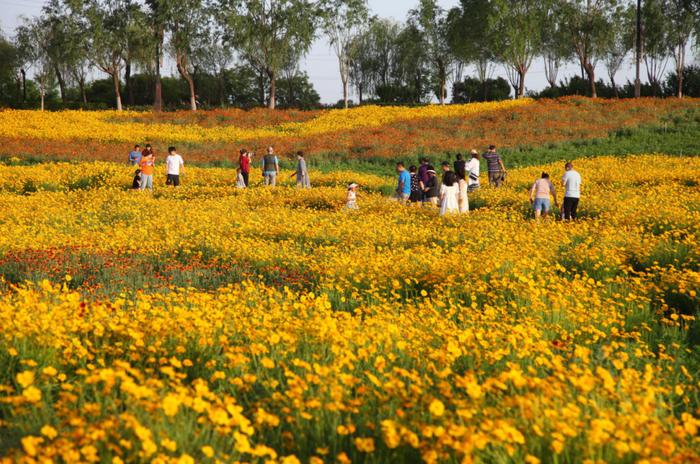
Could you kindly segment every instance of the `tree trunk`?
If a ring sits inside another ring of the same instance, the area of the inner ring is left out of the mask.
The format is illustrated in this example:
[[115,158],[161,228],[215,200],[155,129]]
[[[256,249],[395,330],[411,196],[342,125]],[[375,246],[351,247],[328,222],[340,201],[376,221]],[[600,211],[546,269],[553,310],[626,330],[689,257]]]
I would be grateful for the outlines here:
[[524,85],[525,79],[526,71],[522,68],[518,70],[518,76],[519,81],[517,98],[521,98],[525,96],[524,95],[525,83]]
[[259,72],[259,76],[260,106],[265,106],[266,103],[265,98],[264,76],[264,71],[261,69]]
[[362,105],[363,101],[363,86],[364,85],[360,84],[358,86],[358,91],[359,105]]
[[63,104],[65,104],[67,99],[65,84],[65,81],[61,72],[57,65],[54,68],[57,80],[58,80],[59,87],[61,96],[61,100]]
[[276,76],[274,71],[268,71],[268,76],[270,80],[269,87],[269,96],[268,109],[273,110],[276,108]]
[[680,41],[678,45],[678,48],[676,64],[676,71],[678,83],[677,94],[677,98],[683,98],[683,91],[682,87],[684,78],[683,73],[684,69],[685,53],[686,42]]
[[42,85],[40,92],[41,102],[41,111],[43,112],[45,108],[45,92]]
[[112,74],[114,86],[116,101],[116,105],[117,111],[122,111],[122,107],[121,94],[119,77],[118,70],[115,70]]
[[344,108],[348,110],[349,105],[348,98],[348,82],[347,78],[344,78],[342,84],[343,82],[343,90]]
[[163,42],[163,35],[162,30],[158,29],[156,33],[157,37],[156,52],[155,61],[155,79],[154,102],[154,111],[158,112],[162,111],[163,106],[162,95],[161,69],[161,53]]
[[125,65],[125,82],[127,93],[127,104],[130,106],[134,106],[135,102],[135,96],[134,92],[132,79],[131,74],[131,64],[128,60]]
[[190,76],[185,80],[187,80],[190,92],[190,100],[191,110],[193,111],[197,111],[197,107],[196,96],[194,80],[192,76]]
[[196,94],[194,81],[193,77],[189,72],[187,68],[187,60],[186,55],[177,53],[176,61],[176,65],[179,73],[183,79],[187,82],[189,90],[190,96],[190,107],[192,111],[197,111]]
[[616,99],[619,99],[620,97],[619,93],[618,88],[615,81],[614,76],[611,75],[610,77],[611,83],[614,93]]
[[82,100],[84,106],[87,106],[87,99],[85,85],[85,79],[83,78],[79,78],[78,81],[79,89],[81,94]]
[[591,98],[597,98],[597,95],[595,79],[595,69],[592,63],[587,62],[583,65],[589,80],[591,94]]
[[225,78],[224,69],[223,66],[219,74],[219,97],[220,107],[223,108],[225,107]]
[[26,102],[26,72],[24,68],[20,69],[20,70],[22,82],[22,103]]

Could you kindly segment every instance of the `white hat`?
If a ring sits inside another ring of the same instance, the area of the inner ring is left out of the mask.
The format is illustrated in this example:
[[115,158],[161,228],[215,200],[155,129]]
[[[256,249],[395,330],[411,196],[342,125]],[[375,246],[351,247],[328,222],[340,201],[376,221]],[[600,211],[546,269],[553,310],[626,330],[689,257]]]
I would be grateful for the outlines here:
[[358,184],[354,183],[352,183],[348,185],[348,188],[353,188],[358,187]]

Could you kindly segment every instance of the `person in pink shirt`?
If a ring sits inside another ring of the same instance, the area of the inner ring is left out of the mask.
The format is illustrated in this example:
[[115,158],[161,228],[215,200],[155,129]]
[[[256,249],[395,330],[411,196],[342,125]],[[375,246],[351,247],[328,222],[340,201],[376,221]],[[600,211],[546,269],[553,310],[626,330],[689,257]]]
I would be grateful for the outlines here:
[[554,198],[554,203],[558,208],[558,204],[555,187],[550,180],[548,173],[543,172],[540,179],[537,180],[533,185],[530,192],[530,201],[535,212],[535,217],[538,221],[542,215],[546,219],[551,209],[550,196]]

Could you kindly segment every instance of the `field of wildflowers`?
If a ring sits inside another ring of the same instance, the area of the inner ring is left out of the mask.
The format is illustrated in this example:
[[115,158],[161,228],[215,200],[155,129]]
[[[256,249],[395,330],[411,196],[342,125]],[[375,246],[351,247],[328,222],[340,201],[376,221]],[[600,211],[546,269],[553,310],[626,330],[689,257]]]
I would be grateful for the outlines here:
[[123,162],[133,143],[153,143],[157,154],[164,154],[169,145],[176,144],[187,161],[201,164],[230,163],[237,159],[238,150],[242,147],[262,152],[268,144],[273,144],[281,156],[286,157],[303,149],[312,163],[317,159],[386,160],[399,156],[434,155],[485,147],[494,142],[501,148],[515,151],[533,147],[551,147],[558,143],[604,138],[611,134],[645,126],[661,127],[673,118],[697,117],[700,101],[692,99],[593,100],[579,97],[570,97],[556,100],[525,100],[416,108],[367,106],[347,111],[338,110],[303,112],[299,111],[227,110],[165,113],[158,115],[148,112],[93,112],[71,111],[41,113],[36,111],[0,111],[0,158],[70,161],[74,160]]
[[[379,193],[391,188],[393,178],[348,172],[311,172],[312,191],[291,188],[235,190],[233,169],[187,167],[179,190],[164,188],[165,172],[157,172],[154,194],[128,191],[133,170],[122,165],[99,161],[0,167],[0,462],[227,462],[336,463],[363,462],[700,463],[700,187],[700,158],[651,155],[576,160],[585,181],[579,223],[532,222],[527,189],[543,169],[558,179],[564,167],[558,163],[511,170],[505,188],[472,194],[470,215],[441,218],[430,208],[399,207]],[[361,183],[358,212],[344,210],[344,185],[353,180]]]

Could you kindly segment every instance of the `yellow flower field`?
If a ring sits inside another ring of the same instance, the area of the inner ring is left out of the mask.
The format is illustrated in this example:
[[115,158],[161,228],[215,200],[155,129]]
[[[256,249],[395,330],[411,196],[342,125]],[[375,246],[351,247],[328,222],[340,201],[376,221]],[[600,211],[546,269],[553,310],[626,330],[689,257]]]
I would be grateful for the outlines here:
[[[187,167],[180,190],[165,189],[163,172],[157,171],[154,194],[127,191],[133,170],[110,163],[48,164],[0,168],[0,462],[240,462],[323,463],[369,462],[684,463],[700,461],[700,298],[700,159],[649,155],[619,158],[603,157],[575,161],[585,183],[578,224],[532,221],[527,190],[544,168],[557,180],[564,166],[558,164],[511,170],[503,190],[485,189],[469,197],[474,210],[467,216],[441,218],[430,208],[401,207],[377,193],[393,186],[394,179],[346,172],[311,173],[312,191],[291,188],[235,190],[233,170]],[[345,183],[360,181],[359,211],[344,210]]]
[[74,111],[44,112],[25,110],[0,110],[0,137],[27,138],[69,141],[92,140],[107,142],[162,141],[196,143],[226,142],[277,137],[298,137],[330,133],[335,131],[382,126],[394,122],[439,117],[461,117],[478,113],[520,107],[531,104],[532,100],[523,99],[496,102],[443,106],[432,105],[419,108],[364,106],[351,111],[337,110],[325,111],[317,117],[302,123],[290,122],[277,125],[252,128],[241,128],[231,125],[212,127],[203,127],[193,124],[186,125],[178,124],[135,122],[130,120],[143,118],[151,113],[105,111],[100,112]]

